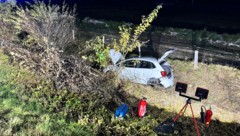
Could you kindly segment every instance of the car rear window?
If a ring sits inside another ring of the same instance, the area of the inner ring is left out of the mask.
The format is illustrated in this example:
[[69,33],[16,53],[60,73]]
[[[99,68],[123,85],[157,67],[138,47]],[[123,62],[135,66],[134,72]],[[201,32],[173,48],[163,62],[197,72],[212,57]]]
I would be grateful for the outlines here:
[[126,61],[122,64],[126,67],[133,68],[137,68],[152,69],[157,67],[151,62],[146,61],[132,60],[128,60],[130,61]]
[[145,61],[141,61],[139,67],[137,68],[141,68],[152,69],[157,67],[151,62]]

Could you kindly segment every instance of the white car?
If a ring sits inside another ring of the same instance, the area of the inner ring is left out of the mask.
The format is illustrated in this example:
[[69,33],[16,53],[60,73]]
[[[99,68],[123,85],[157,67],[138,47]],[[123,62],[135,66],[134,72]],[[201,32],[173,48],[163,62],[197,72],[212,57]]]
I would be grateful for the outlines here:
[[162,85],[166,88],[173,86],[174,82],[174,75],[172,71],[172,69],[170,65],[165,59],[169,54],[175,51],[176,50],[171,50],[166,52],[160,59],[157,59],[153,57],[137,57],[128,59],[118,62],[122,57],[121,53],[119,52],[115,52],[115,50],[111,48],[110,52],[110,56],[112,59],[114,65],[110,65],[104,69],[104,72],[112,71],[117,72],[121,80],[122,79],[127,79],[133,81],[133,82],[148,85]]

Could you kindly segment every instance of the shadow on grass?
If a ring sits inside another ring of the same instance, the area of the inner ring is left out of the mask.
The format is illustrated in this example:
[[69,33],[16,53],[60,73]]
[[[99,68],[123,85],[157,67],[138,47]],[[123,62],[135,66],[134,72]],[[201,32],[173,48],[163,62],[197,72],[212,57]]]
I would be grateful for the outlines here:
[[[205,124],[201,123],[201,119],[200,118],[196,118],[199,130],[201,134],[201,135],[210,136],[218,136],[222,135],[227,136],[231,135],[232,136],[240,136],[240,124],[235,122],[229,123],[222,122],[218,120],[211,120],[209,127],[206,127]],[[197,135],[196,128],[195,130],[193,119],[194,118],[182,115],[178,118],[178,119],[175,125],[174,132],[173,134],[168,134],[171,135],[179,135],[183,136],[188,135]],[[147,112],[145,116],[151,116],[153,121],[157,122],[157,124],[152,123],[152,129],[153,129],[158,126],[164,121],[168,119],[172,119],[175,118],[178,113],[169,112],[162,108],[160,110],[157,106],[152,106],[148,104],[147,107]],[[137,115],[137,107],[140,100],[140,99],[137,98],[126,93],[122,94],[124,93],[117,92],[116,95],[120,98],[122,102],[127,104],[129,105],[129,109],[128,113],[129,117],[134,119],[138,118]],[[112,104],[112,102],[105,106],[114,113],[115,110],[118,106],[118,104],[113,102]],[[163,133],[155,133],[158,135],[166,135]],[[186,110],[190,110],[189,106]],[[196,112],[193,114],[201,114]],[[183,103],[183,107],[184,105],[186,103]],[[141,121],[141,119],[138,120]]]

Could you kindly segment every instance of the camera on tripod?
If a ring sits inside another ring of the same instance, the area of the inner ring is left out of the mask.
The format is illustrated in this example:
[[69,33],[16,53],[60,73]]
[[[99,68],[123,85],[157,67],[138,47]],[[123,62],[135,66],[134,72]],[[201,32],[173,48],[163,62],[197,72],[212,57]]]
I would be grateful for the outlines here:
[[209,90],[203,88],[197,87],[195,94],[196,97],[199,97],[199,99],[185,95],[183,95],[187,93],[187,87],[188,85],[184,83],[178,82],[177,82],[176,86],[175,91],[179,92],[179,95],[193,100],[200,101],[203,99],[207,99],[209,91]]

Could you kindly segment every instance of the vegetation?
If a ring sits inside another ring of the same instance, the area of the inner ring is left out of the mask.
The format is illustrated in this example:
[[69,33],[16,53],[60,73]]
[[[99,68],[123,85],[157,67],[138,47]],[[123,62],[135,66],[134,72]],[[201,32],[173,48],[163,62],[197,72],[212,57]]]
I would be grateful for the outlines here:
[[[2,19],[1,21],[3,28],[0,32],[11,35],[11,38],[2,36],[1,38],[4,42],[1,48],[5,54],[9,54],[9,60],[20,67],[13,68],[15,73],[7,70],[3,67],[12,68],[3,61],[1,70],[7,74],[1,74],[1,78],[8,79],[3,84],[4,91],[1,91],[3,101],[1,101],[1,117],[5,117],[1,121],[5,127],[1,128],[1,132],[6,135],[10,135],[14,134],[21,135],[27,134],[32,135],[66,135],[70,134],[83,135],[110,134],[133,134],[137,133],[148,134],[153,132],[143,130],[150,130],[151,123],[147,126],[140,126],[136,123],[132,122],[134,125],[126,127],[131,121],[127,122],[117,121],[109,110],[114,110],[104,107],[110,103],[110,105],[118,104],[121,100],[116,94],[115,89],[118,87],[113,83],[114,79],[109,81],[105,79],[106,77],[95,71],[85,64],[85,62],[79,63],[79,60],[73,56],[67,56],[59,51],[63,49],[74,42],[72,38],[67,38],[69,32],[64,33],[65,29],[69,30],[73,30],[74,17],[69,9],[65,5],[61,7],[54,5],[48,5],[42,2],[36,2],[35,4],[25,8],[14,6],[15,10],[8,10],[3,5],[1,15]],[[92,49],[97,51],[97,45],[94,43]],[[27,68],[26,72],[18,73],[23,68]],[[142,128],[142,131],[139,133],[136,128]],[[6,78],[9,74],[15,78]],[[116,122],[121,122],[119,126],[115,126]],[[16,86],[14,89],[8,84]],[[150,26],[148,20],[146,26]],[[101,57],[97,53],[95,57]],[[14,30],[12,32],[8,31],[10,29]],[[135,33],[139,34],[143,30]],[[33,71],[36,75],[32,76]],[[8,89],[12,90],[9,93]],[[150,123],[150,120],[145,121]],[[145,28],[141,27],[139,30]],[[29,70],[32,72],[27,72]]]
[[[66,90],[62,90],[56,91],[53,86],[42,79],[33,75],[26,70],[11,66],[8,63],[8,58],[0,52],[0,81],[1,85],[0,98],[0,115],[1,113],[0,124],[1,127],[0,132],[4,135],[61,135],[95,135],[99,134],[108,135],[155,135],[153,128],[155,127],[161,122],[170,117],[174,117],[177,113],[169,113],[177,105],[177,109],[184,105],[184,101],[172,93],[173,91],[168,92],[164,91],[157,91],[152,88],[125,83],[119,89],[114,89],[114,86],[109,87],[116,91],[117,95],[113,96],[112,100],[117,98],[119,102],[125,102],[131,107],[128,116],[123,120],[116,119],[114,116],[114,111],[118,104],[114,101],[104,102],[99,95],[92,95],[84,93],[70,92]],[[240,126],[236,123],[232,123],[230,124],[212,120],[209,130],[199,123],[201,133],[208,135],[222,134],[225,135],[237,134]],[[148,100],[147,115],[142,119],[137,118],[135,114],[131,114],[143,94],[147,94]],[[176,132],[175,135],[195,135],[196,133],[190,117],[180,117],[181,127],[176,130],[182,129],[182,131]],[[176,61],[171,61],[174,67],[186,72],[180,73],[183,74],[192,70],[188,69],[190,64],[183,65],[182,62]],[[224,111],[218,112],[213,108],[214,116],[220,115],[220,117],[225,117]],[[212,66],[211,71],[217,70],[220,68]],[[195,116],[198,111],[194,108]],[[174,100],[180,100],[175,102],[171,102]],[[155,103],[157,107],[151,105]],[[193,108],[197,107],[195,103]],[[108,86],[113,85],[111,82]],[[229,115],[226,120],[230,119]],[[118,99],[120,95],[122,98]],[[152,98],[157,97],[157,99]]]
[[[219,34],[215,32],[208,31],[207,29],[199,30],[194,30],[181,28],[163,27],[165,28],[153,26],[152,25],[151,29],[147,29],[144,33],[153,33],[156,35],[163,35],[170,36],[174,37],[183,41],[189,41],[190,43],[193,42],[192,44],[194,44],[197,46],[201,46],[201,41],[204,40],[204,35],[206,35],[205,41],[206,40],[208,46],[213,46],[211,45],[218,46],[222,45],[227,46],[235,46],[239,47],[240,43],[239,42],[239,34],[229,34],[225,33],[223,34]],[[100,34],[104,33],[108,35],[112,33],[113,34],[118,35],[116,34],[117,30],[117,26],[115,25],[125,25],[130,23],[122,22],[118,22],[103,20],[104,23],[108,24],[108,27],[111,31],[111,33],[104,31],[105,29],[106,31],[106,27],[101,27],[101,25],[99,24],[94,24],[85,22],[81,23],[80,23],[79,27],[83,30],[93,31]],[[98,28],[99,29],[94,29],[94,28]]]
[[[89,58],[93,61],[93,60],[98,62],[101,66],[105,67],[108,63],[109,62],[109,58],[108,56],[110,47],[122,53],[123,55],[123,57],[125,57],[127,53],[132,51],[138,47],[143,45],[139,40],[140,35],[146,30],[157,16],[158,12],[161,8],[161,6],[157,6],[147,17],[143,16],[142,21],[139,25],[138,24],[132,33],[132,27],[125,25],[119,26],[119,31],[120,37],[119,39],[115,39],[111,40],[114,41],[108,45],[104,45],[104,44],[100,37],[96,37],[96,39],[92,40],[89,42],[87,42],[87,45],[94,49],[95,54],[93,55],[96,57],[92,57],[91,54]],[[86,57],[84,56],[84,58],[88,58]]]
[[[130,84],[127,82],[121,81],[112,74],[106,75],[97,70],[90,67],[86,60],[73,55],[69,55],[63,52],[67,47],[78,43],[80,39],[74,39],[69,33],[76,29],[74,25],[75,21],[74,12],[65,5],[62,7],[41,2],[36,2],[35,4],[25,8],[0,4],[1,27],[0,30],[1,49],[0,56],[0,133],[4,135],[155,135],[153,128],[170,116],[174,116],[177,114],[170,110],[162,109],[149,103],[147,110],[147,115],[143,118],[137,118],[135,110],[139,100],[136,94],[142,95],[144,91],[143,86]],[[114,47],[118,51],[124,52],[124,54],[142,44],[138,41],[140,36],[150,25],[150,24],[157,15],[160,5],[148,16],[143,18],[141,24],[133,28],[125,26],[120,27],[120,39],[116,39],[110,44],[103,44],[100,37],[81,45],[79,53],[83,57],[92,58],[85,53],[93,52],[92,60],[95,60],[103,66],[107,64],[107,51],[110,47]],[[212,121],[211,131],[201,125],[201,134],[208,135],[224,134],[223,135],[235,134],[239,131],[239,127],[237,123],[219,123],[219,121]],[[183,117],[182,121],[181,129],[174,134],[179,135],[195,135],[194,126],[190,125],[193,121],[188,117]],[[118,119],[114,117],[114,111],[120,103],[127,103],[130,107],[128,116],[123,120]],[[190,69],[183,69],[187,65],[181,66],[182,71],[189,72]],[[180,63],[173,60],[173,64]],[[135,92],[136,97],[130,93]],[[195,73],[199,77],[201,74]],[[156,91],[151,88],[152,92]],[[162,93],[164,95],[168,93]]]
[[160,29],[161,33],[165,34],[166,35],[170,35],[178,37],[181,39],[191,41],[195,39],[195,42],[192,44],[196,44],[197,46],[201,46],[201,42],[205,40],[206,40],[207,44],[210,45],[221,44],[225,44],[225,46],[226,46],[231,43],[237,44],[235,46],[239,45],[239,34],[231,35],[232,34],[223,33],[225,34],[220,34],[213,32],[207,31],[207,29],[199,30],[194,31],[189,29],[173,28],[162,28],[164,29]]
[[[70,44],[74,42],[72,34],[72,30],[76,29],[75,26],[75,18],[74,9],[70,9],[65,3],[61,7],[57,5],[45,4],[44,2],[36,1],[35,0],[35,4],[31,5],[29,3],[28,7],[23,8],[23,7],[16,6],[15,12],[10,12],[8,16],[3,16],[4,21],[12,26],[12,29],[18,37],[20,42],[25,42],[25,45],[29,46],[36,43],[40,44],[46,48],[57,47],[61,49]],[[25,36],[23,35],[24,31],[26,34]]]
[[[67,121],[66,114],[58,112],[53,112],[52,109],[58,101],[59,98],[55,97],[61,93],[51,92],[51,88],[47,88],[50,86],[42,86],[39,82],[39,77],[34,76],[29,72],[23,69],[19,69],[18,67],[9,66],[8,62],[8,58],[1,53],[0,54],[0,84],[1,82],[0,90],[0,116],[1,114],[0,123],[0,131],[2,135],[54,135],[67,135],[71,134],[82,135],[90,135],[94,133],[90,128],[86,128],[84,124],[83,126],[80,121]],[[67,102],[66,107],[73,109],[76,102],[79,103],[81,99],[75,97],[71,97]],[[52,100],[50,92],[56,95]],[[31,87],[37,84],[38,86],[34,89]],[[42,92],[35,91],[40,88]],[[45,97],[40,97],[41,95],[45,95]],[[73,111],[78,113],[82,111]],[[51,105],[43,105],[47,103]],[[63,92],[61,95],[65,95]],[[73,94],[69,94],[70,97]],[[48,91],[48,93],[45,92]]]

